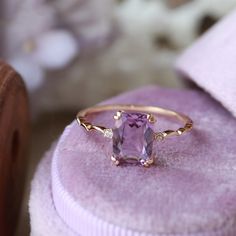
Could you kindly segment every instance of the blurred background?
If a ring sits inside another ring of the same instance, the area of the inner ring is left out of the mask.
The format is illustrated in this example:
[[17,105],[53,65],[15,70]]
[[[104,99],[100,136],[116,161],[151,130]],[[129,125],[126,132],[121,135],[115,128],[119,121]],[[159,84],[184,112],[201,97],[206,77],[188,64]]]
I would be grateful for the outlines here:
[[27,204],[31,180],[38,162],[44,153],[57,138],[67,124],[71,122],[79,109],[95,104],[109,97],[134,88],[151,84],[172,87],[182,87],[186,86],[177,76],[174,71],[175,59],[181,52],[225,15],[229,13],[236,5],[236,0],[98,0],[6,0],[1,2],[0,11],[0,57],[11,64],[23,77],[27,86],[30,100],[32,117],[32,135],[30,149],[29,167],[24,202],[17,235],[29,235],[29,224]]

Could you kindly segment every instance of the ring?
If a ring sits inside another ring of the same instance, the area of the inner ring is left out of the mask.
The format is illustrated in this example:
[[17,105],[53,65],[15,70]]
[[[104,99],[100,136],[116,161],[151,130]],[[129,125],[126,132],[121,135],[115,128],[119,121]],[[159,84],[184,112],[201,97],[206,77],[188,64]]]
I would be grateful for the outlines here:
[[[148,167],[154,163],[156,154],[154,150],[154,142],[163,140],[172,136],[179,136],[189,131],[193,128],[193,121],[188,116],[174,111],[154,106],[130,105],[120,105],[117,104],[113,105],[107,105],[95,106],[78,112],[76,119],[79,125],[83,127],[86,131],[90,131],[94,130],[100,132],[104,137],[112,139],[112,152],[111,159],[115,165],[119,165],[123,163],[138,163],[145,167]],[[89,116],[96,113],[104,112],[106,111],[116,111],[114,116],[115,122],[114,127],[106,127],[99,125],[92,124],[89,120]],[[158,116],[163,116],[173,118],[183,123],[183,126],[177,129],[160,131],[155,131],[154,126]]]

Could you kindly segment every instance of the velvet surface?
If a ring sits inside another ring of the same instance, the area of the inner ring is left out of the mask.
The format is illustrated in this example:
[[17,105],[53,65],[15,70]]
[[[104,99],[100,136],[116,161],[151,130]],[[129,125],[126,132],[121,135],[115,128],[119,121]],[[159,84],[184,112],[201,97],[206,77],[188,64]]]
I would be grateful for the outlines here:
[[[54,203],[56,202],[57,214],[52,201],[48,169],[51,164],[43,162],[36,173],[32,186],[30,208],[32,235],[59,235],[73,235],[67,226],[79,235],[89,236],[94,235],[125,235],[123,234],[83,233],[92,226],[96,228],[95,223],[82,218],[74,217],[77,213],[76,209],[84,209],[87,214],[108,224],[118,226],[129,231],[129,235],[135,235],[140,232],[144,235],[183,235],[232,236],[236,235],[236,148],[235,144],[236,120],[222,106],[207,95],[201,92],[148,87],[113,98],[107,103],[128,103],[156,105],[171,109],[188,114],[194,121],[194,130],[190,133],[161,142],[157,144],[158,159],[155,166],[148,169],[137,166],[125,166],[117,167],[111,164],[109,157],[111,143],[96,133],[87,133],[74,122],[63,133],[53,154],[52,183]],[[98,123],[112,126],[113,122],[112,117],[113,113],[107,113],[94,118]],[[159,117],[156,129],[179,127]],[[45,230],[53,232],[50,234],[44,234]],[[67,228],[69,234],[63,234]],[[97,229],[101,229],[101,225],[97,225]],[[46,221],[46,227],[41,225]],[[60,188],[58,192],[58,181]],[[45,198],[46,194],[50,199]]]
[[226,107],[230,111],[236,116],[236,68],[235,64],[236,58],[236,39],[235,41],[236,33],[235,27],[236,17],[236,10],[231,15],[227,16],[208,32],[202,36],[199,40],[183,53],[178,59],[176,67],[179,72],[187,78],[193,81],[209,93]]
[[52,197],[51,186],[51,164],[54,148],[47,152],[42,160],[38,166],[33,180],[31,186],[31,190],[29,202],[30,225],[31,231],[30,235],[33,236],[78,236],[78,234],[75,234],[63,221],[58,215],[55,209]]

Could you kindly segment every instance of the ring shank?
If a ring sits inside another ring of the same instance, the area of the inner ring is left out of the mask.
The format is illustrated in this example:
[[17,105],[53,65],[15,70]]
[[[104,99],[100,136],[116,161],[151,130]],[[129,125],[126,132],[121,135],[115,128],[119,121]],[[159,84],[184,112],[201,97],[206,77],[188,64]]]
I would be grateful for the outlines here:
[[162,134],[161,135],[163,138],[168,137],[175,135],[179,136],[180,135],[186,132],[191,130],[193,126],[193,121],[187,116],[181,113],[170,110],[155,106],[132,105],[130,104],[117,104],[113,105],[101,105],[88,108],[81,111],[77,113],[77,119],[78,123],[84,127],[87,131],[92,130],[97,130],[103,133],[107,128],[100,126],[94,125],[92,124],[86,119],[88,115],[107,111],[128,111],[143,112],[151,114],[156,114],[175,118],[180,121],[184,123],[184,126],[176,130],[166,130],[162,132],[159,132],[158,135]]

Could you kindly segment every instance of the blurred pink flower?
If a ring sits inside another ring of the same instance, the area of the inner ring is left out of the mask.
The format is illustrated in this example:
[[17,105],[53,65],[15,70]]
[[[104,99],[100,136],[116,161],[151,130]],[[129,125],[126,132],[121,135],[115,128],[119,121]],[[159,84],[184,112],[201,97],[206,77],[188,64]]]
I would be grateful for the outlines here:
[[27,0],[19,2],[18,0],[9,0],[6,5],[7,9],[6,22],[7,23],[5,39],[6,39],[5,55],[10,64],[21,73],[29,90],[32,91],[40,87],[43,82],[45,75],[45,69],[55,69],[62,68],[69,64],[74,57],[79,53],[79,45],[76,38],[67,30],[55,29],[56,21],[56,15],[54,9],[43,1]]
[[20,50],[16,53],[9,57],[9,63],[17,70],[21,73],[24,79],[29,90],[32,91],[40,87],[44,80],[45,74],[45,69],[56,69],[65,67],[78,53],[79,49],[76,39],[68,32],[63,30],[52,30],[43,34],[39,37],[35,39],[30,39],[24,43],[23,47],[20,47]]

